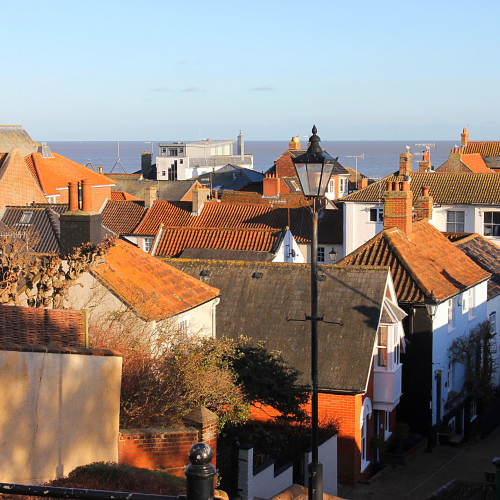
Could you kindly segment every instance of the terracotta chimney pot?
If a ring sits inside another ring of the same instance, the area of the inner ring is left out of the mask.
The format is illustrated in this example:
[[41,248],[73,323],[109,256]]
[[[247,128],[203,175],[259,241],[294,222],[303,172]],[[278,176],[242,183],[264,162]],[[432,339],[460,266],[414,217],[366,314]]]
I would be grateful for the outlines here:
[[69,182],[68,185],[69,192],[68,196],[69,200],[69,210],[72,211],[78,211],[79,209],[78,185],[78,182]]
[[92,188],[91,181],[87,179],[81,180],[82,190],[82,210],[85,212],[92,212]]

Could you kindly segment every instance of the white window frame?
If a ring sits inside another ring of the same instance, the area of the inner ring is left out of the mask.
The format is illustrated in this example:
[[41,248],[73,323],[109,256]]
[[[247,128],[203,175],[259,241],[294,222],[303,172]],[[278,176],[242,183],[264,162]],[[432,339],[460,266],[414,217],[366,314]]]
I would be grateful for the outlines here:
[[187,335],[186,336],[190,334],[190,317],[191,316],[187,315],[180,318],[178,319],[177,326],[179,334],[183,335]]
[[325,261],[325,247],[319,246],[317,248],[317,262],[320,263],[324,263]]
[[153,244],[153,238],[148,237],[144,237],[146,238],[143,238],[143,250],[148,253],[150,252],[152,244]]
[[475,289],[471,288],[468,291],[467,297],[468,307],[468,312],[469,316],[468,317],[469,321],[471,321],[475,319],[474,312],[474,290]]
[[343,177],[339,177],[339,197],[341,197],[341,195],[347,192],[348,188],[348,179]]
[[[446,232],[465,232],[465,210],[446,210]],[[463,221],[457,221],[457,214],[463,214]],[[457,225],[462,225],[462,228],[457,229]],[[452,217],[454,220],[450,220]],[[453,213],[453,218],[452,216]]]
[[[483,235],[486,237],[500,237],[500,222],[494,222],[495,215],[498,214],[496,218],[498,219],[500,216],[500,211],[486,211],[482,213],[483,217]],[[486,223],[486,218],[490,218],[488,214],[491,214],[491,221]],[[490,234],[486,234],[486,226],[490,228]]]
[[[386,325],[379,325],[377,333],[377,351],[376,368],[388,370],[388,360],[389,354],[388,347],[389,327]],[[385,339],[381,340],[381,335],[385,330]],[[383,355],[385,350],[385,356]],[[381,364],[381,360],[384,364]]]
[[328,193],[335,193],[335,178],[330,178],[328,186]]
[[392,434],[392,432],[390,430],[390,416],[391,412],[387,411],[385,411],[384,431],[384,440],[387,440]]
[[[383,207],[373,207],[369,209],[369,222],[372,223],[382,223],[383,221]],[[372,214],[375,213],[376,215],[376,220],[372,220]]]
[[370,398],[366,397],[363,403],[361,410],[360,420],[361,436],[361,472],[364,472],[370,464],[372,462],[367,460],[367,451],[368,445],[367,440],[368,420],[370,419],[372,412],[372,406]]

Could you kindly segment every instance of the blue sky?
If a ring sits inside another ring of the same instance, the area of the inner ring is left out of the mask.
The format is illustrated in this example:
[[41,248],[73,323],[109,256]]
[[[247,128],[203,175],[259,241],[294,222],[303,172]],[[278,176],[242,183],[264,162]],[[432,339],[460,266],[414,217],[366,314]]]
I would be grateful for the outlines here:
[[323,140],[459,140],[461,129],[468,125],[472,140],[500,139],[499,54],[499,1],[412,1],[318,0],[314,2],[254,0],[250,2],[169,0],[61,2],[63,1],[6,2],[2,7],[2,70],[0,74],[0,123],[23,125],[35,140],[183,140],[235,138],[241,128],[247,140],[289,140],[293,134],[305,135],[315,123]]

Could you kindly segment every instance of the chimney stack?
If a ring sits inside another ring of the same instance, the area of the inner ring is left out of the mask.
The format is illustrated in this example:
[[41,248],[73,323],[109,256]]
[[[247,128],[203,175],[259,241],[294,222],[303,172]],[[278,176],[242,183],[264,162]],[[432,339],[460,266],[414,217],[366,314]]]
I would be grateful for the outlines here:
[[152,206],[155,200],[156,201],[157,199],[157,188],[151,187],[147,187],[145,191],[145,208],[148,208]]
[[42,158],[54,158],[54,156],[52,154],[49,146],[47,146],[46,142],[42,142],[41,150],[41,154]]
[[399,174],[399,176],[411,176],[412,170],[412,156],[413,156],[409,151],[409,147],[406,152],[400,155]]
[[263,196],[278,197],[280,193],[280,179],[274,174],[266,174],[263,180]]
[[148,173],[151,167],[152,163],[152,154],[149,152],[143,152],[141,155],[141,171],[143,178]]
[[469,134],[467,128],[465,128],[464,127],[463,132],[461,135],[461,144],[462,148],[466,146],[468,146],[467,145],[469,141]]
[[397,227],[409,235],[412,231],[412,224],[413,216],[412,212],[413,202],[413,194],[410,188],[410,183],[407,181],[388,181],[387,190],[383,196],[384,201],[383,210],[383,228],[386,229],[392,227]]
[[79,210],[79,187],[77,182],[68,182],[68,188],[69,210],[60,216],[60,250],[62,257],[68,254],[75,248],[85,243],[91,243],[97,246],[102,240],[102,215],[93,211],[92,198],[92,186],[90,180],[85,179],[81,181],[82,205],[82,210]]
[[101,174],[103,173],[103,168],[102,166],[98,166],[97,168],[97,172]]
[[368,178],[364,177],[362,178],[360,178],[358,182],[358,190],[366,188],[368,185]]
[[432,219],[433,207],[433,198],[429,194],[430,190],[430,186],[422,186],[422,194],[415,202],[415,212],[417,220],[426,219]]
[[238,154],[241,158],[242,162],[244,159],[244,137],[240,129],[240,133],[238,136],[238,140],[237,144],[238,150]]
[[432,170],[432,165],[430,161],[430,155],[428,150],[424,150],[426,151],[423,151],[423,157],[422,161],[419,162],[419,172],[428,172]]
[[295,137],[294,135],[289,143],[289,150],[301,150],[301,144],[299,139],[299,135],[296,135]]
[[192,211],[191,215],[200,215],[203,208],[205,202],[209,199],[210,195],[210,189],[202,186],[197,188],[193,189],[192,194],[193,199],[192,204]]

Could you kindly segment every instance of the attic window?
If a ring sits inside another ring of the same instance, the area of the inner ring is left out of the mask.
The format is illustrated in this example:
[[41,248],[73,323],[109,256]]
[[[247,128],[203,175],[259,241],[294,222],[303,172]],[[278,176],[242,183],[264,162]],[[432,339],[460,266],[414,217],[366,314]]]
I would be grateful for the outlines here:
[[211,275],[211,271],[209,270],[204,269],[200,272],[200,276],[203,277],[210,277]]
[[19,222],[21,224],[28,224],[30,221],[33,215],[33,212],[29,212],[25,211],[22,216]]
[[263,277],[263,273],[261,272],[254,272],[252,276],[252,278],[257,279],[261,279]]

